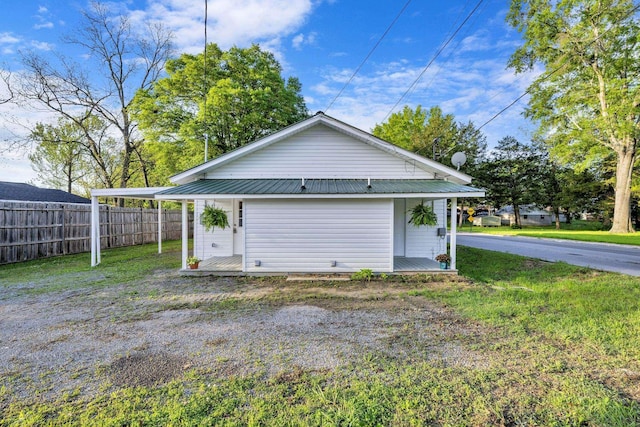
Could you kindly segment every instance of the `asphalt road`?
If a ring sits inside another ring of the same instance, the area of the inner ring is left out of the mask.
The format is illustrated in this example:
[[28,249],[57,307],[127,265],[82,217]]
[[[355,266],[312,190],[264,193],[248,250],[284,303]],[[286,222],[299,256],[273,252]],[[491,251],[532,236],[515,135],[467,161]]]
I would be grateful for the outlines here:
[[513,236],[488,235],[482,234],[458,233],[457,238],[457,244],[482,249],[503,252],[551,261],[563,261],[570,264],[588,267],[600,270],[616,272],[640,277],[640,247],[623,245],[583,242],[555,239],[549,239]]

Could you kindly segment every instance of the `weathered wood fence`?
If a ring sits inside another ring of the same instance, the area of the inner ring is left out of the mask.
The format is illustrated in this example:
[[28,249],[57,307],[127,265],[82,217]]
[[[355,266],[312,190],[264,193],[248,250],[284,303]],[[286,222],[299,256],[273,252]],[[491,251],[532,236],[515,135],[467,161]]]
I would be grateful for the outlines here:
[[[24,261],[53,256],[90,251],[91,205],[85,204],[46,203],[34,202],[0,202],[0,264]],[[128,208],[106,206],[100,206],[100,220],[101,248],[128,246],[157,242],[158,232],[158,213],[156,209]],[[162,210],[162,240],[173,240],[181,238],[181,212],[177,210]],[[193,214],[189,214],[190,234],[192,237]]]

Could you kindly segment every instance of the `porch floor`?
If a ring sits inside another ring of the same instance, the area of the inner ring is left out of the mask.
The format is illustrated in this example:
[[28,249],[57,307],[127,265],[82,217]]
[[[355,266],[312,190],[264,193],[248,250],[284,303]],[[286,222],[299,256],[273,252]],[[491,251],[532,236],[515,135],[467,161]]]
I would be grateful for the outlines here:
[[234,256],[220,257],[215,257],[203,260],[200,264],[199,269],[200,270],[222,272],[242,272],[242,255],[232,255]]
[[[242,271],[242,255],[235,255],[224,257],[215,257],[203,260],[200,264],[198,270],[185,270],[185,273],[196,274],[200,275],[210,273],[222,275],[245,275]],[[439,262],[426,258],[400,257],[398,256],[394,258],[394,269],[393,273],[403,273],[444,272],[452,273],[452,270],[440,271]],[[282,276],[282,273],[277,274]]]
[[433,260],[426,258],[421,258],[407,257],[396,256],[394,259],[394,273],[399,272],[420,272],[438,270],[439,272],[440,268],[439,263]]

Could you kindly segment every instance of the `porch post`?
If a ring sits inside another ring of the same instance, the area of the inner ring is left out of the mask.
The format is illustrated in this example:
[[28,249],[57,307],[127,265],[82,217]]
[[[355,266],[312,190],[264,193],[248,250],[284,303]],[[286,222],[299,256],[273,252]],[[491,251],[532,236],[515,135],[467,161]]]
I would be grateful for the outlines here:
[[187,268],[188,246],[188,217],[187,204],[187,200],[183,200],[182,203],[182,263],[182,268],[183,270]]
[[457,219],[457,198],[451,198],[451,208],[450,221],[451,225],[450,232],[450,243],[451,269],[456,269],[457,245],[456,235]]
[[99,229],[100,225],[99,220],[99,204],[97,196],[92,196],[91,201],[91,231],[90,235],[91,243],[91,267],[97,266],[100,262],[100,233]]
[[162,203],[159,199],[157,202],[158,216],[158,253],[161,254],[162,252]]

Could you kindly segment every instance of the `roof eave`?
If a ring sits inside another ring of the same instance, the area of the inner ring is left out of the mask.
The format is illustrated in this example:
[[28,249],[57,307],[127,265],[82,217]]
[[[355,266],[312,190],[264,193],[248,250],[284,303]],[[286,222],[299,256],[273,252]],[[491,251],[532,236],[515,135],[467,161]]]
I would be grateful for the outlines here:
[[317,199],[367,199],[420,198],[436,199],[451,198],[468,198],[485,197],[485,191],[475,191],[473,192],[454,192],[397,193],[377,193],[373,194],[369,193],[321,194],[158,194],[154,197],[159,200],[184,200],[207,199],[235,199],[239,198],[246,199],[308,199],[312,198]]
[[139,188],[118,188],[96,189],[91,189],[91,197],[118,197],[129,198],[150,199],[154,199],[155,194],[175,187],[141,187]]

